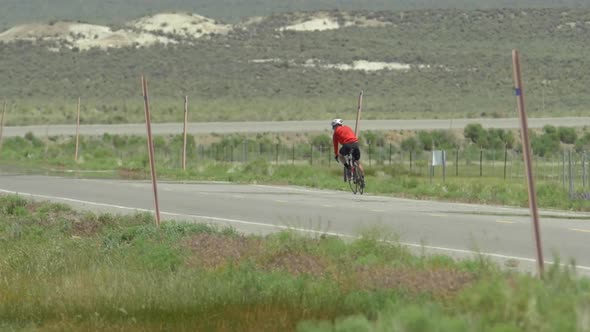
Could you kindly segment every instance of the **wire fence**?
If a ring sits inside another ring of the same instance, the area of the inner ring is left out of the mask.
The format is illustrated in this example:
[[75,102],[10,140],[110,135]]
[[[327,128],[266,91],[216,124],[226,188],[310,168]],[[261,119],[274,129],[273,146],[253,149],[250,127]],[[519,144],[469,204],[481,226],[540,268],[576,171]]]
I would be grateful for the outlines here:
[[[443,165],[433,166],[433,151],[422,151],[416,152],[400,151],[397,145],[392,143],[377,146],[369,145],[361,146],[362,154],[361,160],[365,168],[378,167],[395,167],[401,172],[407,172],[415,176],[427,177],[435,181],[445,180],[454,177],[471,178],[475,177],[504,179],[508,181],[525,179],[523,157],[521,152],[513,149],[491,150],[477,149],[472,147],[445,151],[445,159]],[[337,167],[332,146],[303,143],[288,145],[279,143],[257,142],[249,139],[238,144],[224,144],[214,143],[207,145],[198,144],[187,152],[187,167],[193,167],[202,162],[233,163],[245,163],[260,160],[276,165],[311,165],[321,167]],[[533,168],[536,181],[563,186],[573,195],[586,190],[590,187],[590,158],[589,153],[566,150],[559,154],[533,157]],[[156,145],[156,160],[161,162],[165,160],[168,166],[181,168],[181,151],[173,152],[168,149],[159,149]]]

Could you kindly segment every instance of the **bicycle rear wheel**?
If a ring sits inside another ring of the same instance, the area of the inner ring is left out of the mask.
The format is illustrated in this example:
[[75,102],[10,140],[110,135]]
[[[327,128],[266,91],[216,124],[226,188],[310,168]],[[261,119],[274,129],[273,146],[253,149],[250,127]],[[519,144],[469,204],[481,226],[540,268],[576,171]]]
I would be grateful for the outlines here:
[[360,193],[361,195],[364,194],[365,183],[364,180],[364,175],[358,173],[359,168],[358,161],[356,161],[354,162],[355,172],[355,176],[356,192]]
[[357,194],[359,192],[360,188],[358,174],[358,168],[356,167],[356,163],[351,164],[351,170],[349,180],[349,185],[353,194]]

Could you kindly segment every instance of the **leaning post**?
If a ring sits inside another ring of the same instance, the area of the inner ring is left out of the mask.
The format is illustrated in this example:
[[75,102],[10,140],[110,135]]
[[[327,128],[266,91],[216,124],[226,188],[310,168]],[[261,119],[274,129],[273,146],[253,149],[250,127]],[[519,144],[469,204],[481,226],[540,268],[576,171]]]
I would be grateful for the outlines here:
[[7,106],[7,102],[5,99],[3,105],[2,117],[0,121],[0,148],[2,144],[3,132],[5,120],[6,110]]
[[186,171],[186,157],[187,137],[188,116],[188,96],[185,96],[184,101],[184,118],[183,139],[183,146],[182,163],[183,171]]
[[80,109],[81,99],[79,96],[77,106],[77,117],[76,132],[76,136],[75,155],[75,162],[78,162],[79,150],[79,138],[80,118]]
[[156,226],[159,227],[160,225],[160,215],[158,198],[157,185],[157,180],[154,157],[154,149],[152,137],[151,124],[151,115],[149,107],[149,102],[147,85],[147,81],[144,76],[141,77],[142,83],[144,102],[144,106],[146,123],[147,135],[147,141],[149,157],[151,174],[154,196],[156,219]]
[[536,192],[532,166],[531,149],[529,138],[527,117],[525,107],[524,94],[518,50],[512,50],[514,82],[515,86],[515,92],[519,114],[521,127],[521,137],[523,148],[523,155],[528,187],[529,205],[531,212],[536,249],[538,274],[541,279],[544,273],[544,264],[542,248]]
[[359,95],[357,113],[355,127],[355,135],[358,139],[358,134],[360,118],[362,110],[363,94],[363,92],[362,89]]

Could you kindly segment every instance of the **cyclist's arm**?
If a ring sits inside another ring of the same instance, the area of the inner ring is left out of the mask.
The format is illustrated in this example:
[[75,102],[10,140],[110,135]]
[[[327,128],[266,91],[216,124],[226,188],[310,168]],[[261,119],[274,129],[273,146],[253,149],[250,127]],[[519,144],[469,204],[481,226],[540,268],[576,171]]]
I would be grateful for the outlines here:
[[336,157],[339,153],[338,152],[338,142],[335,134],[333,136],[333,140],[334,154]]

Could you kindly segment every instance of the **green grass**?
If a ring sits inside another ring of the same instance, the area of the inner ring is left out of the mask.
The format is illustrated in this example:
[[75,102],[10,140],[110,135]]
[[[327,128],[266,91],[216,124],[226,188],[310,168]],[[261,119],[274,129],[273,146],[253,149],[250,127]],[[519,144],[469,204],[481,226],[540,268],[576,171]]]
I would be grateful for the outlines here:
[[480,258],[456,262],[445,256],[415,256],[394,242],[382,242],[386,233],[367,230],[359,239],[349,242],[333,237],[304,237],[291,232],[283,232],[263,237],[241,235],[232,230],[207,225],[165,221],[159,230],[155,227],[151,216],[144,214],[121,216],[75,211],[64,205],[29,201],[17,196],[0,196],[0,272],[0,329],[22,331],[90,330],[95,331],[235,331],[385,331],[394,326],[404,331],[581,331],[589,328],[587,315],[590,310],[590,280],[573,276],[573,268],[550,267],[543,281],[527,275],[501,271],[498,267]]
[[[178,135],[155,137],[157,173],[160,180],[207,180],[306,186],[324,189],[349,190],[347,184],[342,181],[342,167],[334,162],[329,152],[315,147],[313,158],[307,140],[315,140],[309,137],[295,138],[301,143],[290,146],[279,143],[279,159],[277,164],[275,136],[266,135],[235,137],[208,137],[208,145],[197,144],[198,139],[189,136],[187,155],[187,170],[182,172],[181,165],[182,136]],[[478,160],[469,160],[469,151],[462,151],[457,175],[454,160],[450,161],[444,181],[440,167],[435,170],[434,177],[430,178],[426,161],[428,154],[414,155],[411,168],[408,154],[393,156],[392,163],[382,154],[369,163],[367,154],[368,149],[363,147],[364,154],[363,161],[366,172],[367,193],[413,198],[527,207],[528,198],[521,157],[510,155],[505,178],[503,161],[484,161],[480,177],[479,153],[475,154]],[[82,137],[80,141],[80,158],[78,164],[74,160],[75,141],[68,137],[50,137],[42,140],[28,133],[24,138],[19,137],[5,139],[0,154],[3,170],[38,173],[53,169],[55,174],[63,175],[62,171],[84,171],[84,176],[148,179],[150,174],[145,139],[138,136],[105,135],[101,137]],[[590,206],[586,200],[570,198],[568,181],[563,186],[561,157],[536,159],[535,167],[537,196],[540,208],[582,211],[590,211]],[[587,192],[587,188],[581,186],[581,168],[577,160],[575,193]],[[487,152],[485,157],[504,156],[503,151],[496,153]],[[248,152],[244,155],[244,141]],[[294,151],[296,158],[292,159]]]

